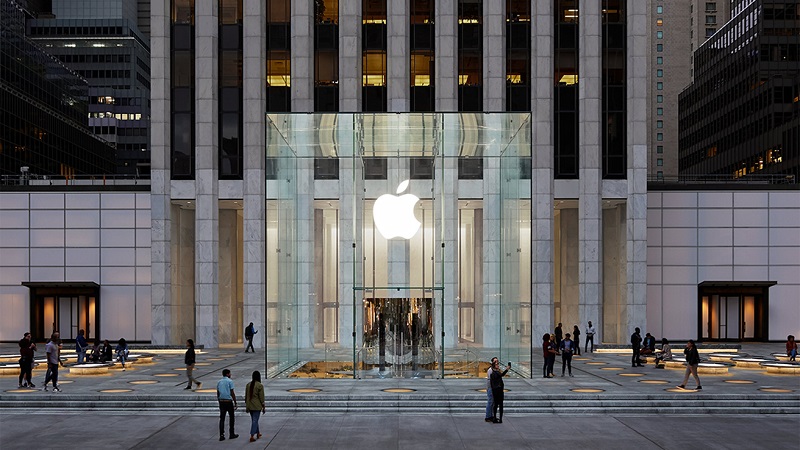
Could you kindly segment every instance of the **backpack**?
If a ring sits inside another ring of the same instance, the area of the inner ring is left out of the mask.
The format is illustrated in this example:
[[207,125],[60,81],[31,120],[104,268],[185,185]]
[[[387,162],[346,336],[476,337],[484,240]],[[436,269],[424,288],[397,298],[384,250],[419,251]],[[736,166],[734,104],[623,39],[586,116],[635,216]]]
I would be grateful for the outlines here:
[[250,338],[248,337],[252,337],[254,333],[252,327],[248,325],[245,329],[245,337]]

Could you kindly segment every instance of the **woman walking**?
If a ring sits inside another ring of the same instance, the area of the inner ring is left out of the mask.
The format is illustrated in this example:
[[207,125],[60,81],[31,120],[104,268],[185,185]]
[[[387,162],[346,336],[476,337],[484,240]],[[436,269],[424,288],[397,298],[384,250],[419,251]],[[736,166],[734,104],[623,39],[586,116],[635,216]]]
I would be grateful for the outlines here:
[[259,419],[261,414],[265,412],[265,405],[264,388],[261,382],[261,375],[259,371],[254,371],[252,375],[252,381],[246,385],[245,392],[245,397],[246,409],[249,413],[251,417],[250,442],[254,442],[262,436],[259,429]]
[[696,390],[701,390],[702,388],[697,372],[697,370],[700,360],[698,352],[694,340],[689,340],[684,351],[686,362],[686,369],[684,378],[682,382],[677,388],[684,389],[691,373],[696,381]]
[[198,389],[201,387],[202,383],[196,380],[193,376],[193,370],[196,362],[195,345],[193,339],[187,339],[186,343],[187,345],[187,350],[185,354],[185,358],[186,373],[188,381],[188,385],[183,389],[188,390],[192,390],[192,384],[195,383]]

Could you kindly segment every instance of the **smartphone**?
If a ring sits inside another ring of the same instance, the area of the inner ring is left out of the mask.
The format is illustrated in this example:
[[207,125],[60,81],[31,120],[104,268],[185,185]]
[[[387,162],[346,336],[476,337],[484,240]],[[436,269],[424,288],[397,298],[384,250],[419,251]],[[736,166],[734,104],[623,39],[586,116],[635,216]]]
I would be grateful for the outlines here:
[[511,362],[509,360],[508,365],[509,368],[511,366]]

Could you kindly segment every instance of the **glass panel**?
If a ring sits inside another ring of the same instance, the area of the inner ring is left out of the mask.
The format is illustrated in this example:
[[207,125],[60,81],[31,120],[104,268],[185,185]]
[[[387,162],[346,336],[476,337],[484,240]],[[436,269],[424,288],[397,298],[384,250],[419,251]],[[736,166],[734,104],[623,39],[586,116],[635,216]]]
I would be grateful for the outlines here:
[[740,301],[739,297],[727,297],[727,316],[726,320],[727,326],[727,339],[739,339],[740,311]]
[[743,334],[743,339],[754,339],[755,335],[755,298],[751,296],[744,297],[743,316],[742,320]]

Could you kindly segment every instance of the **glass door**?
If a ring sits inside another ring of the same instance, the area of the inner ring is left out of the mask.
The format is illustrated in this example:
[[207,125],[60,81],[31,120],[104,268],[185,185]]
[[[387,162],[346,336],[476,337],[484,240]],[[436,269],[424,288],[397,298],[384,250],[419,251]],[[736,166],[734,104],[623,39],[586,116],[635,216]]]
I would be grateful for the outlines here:
[[408,378],[433,377],[435,368],[437,362],[433,336],[433,307],[431,298],[371,298],[364,301],[364,353],[362,377],[371,378],[387,378],[391,377]]

